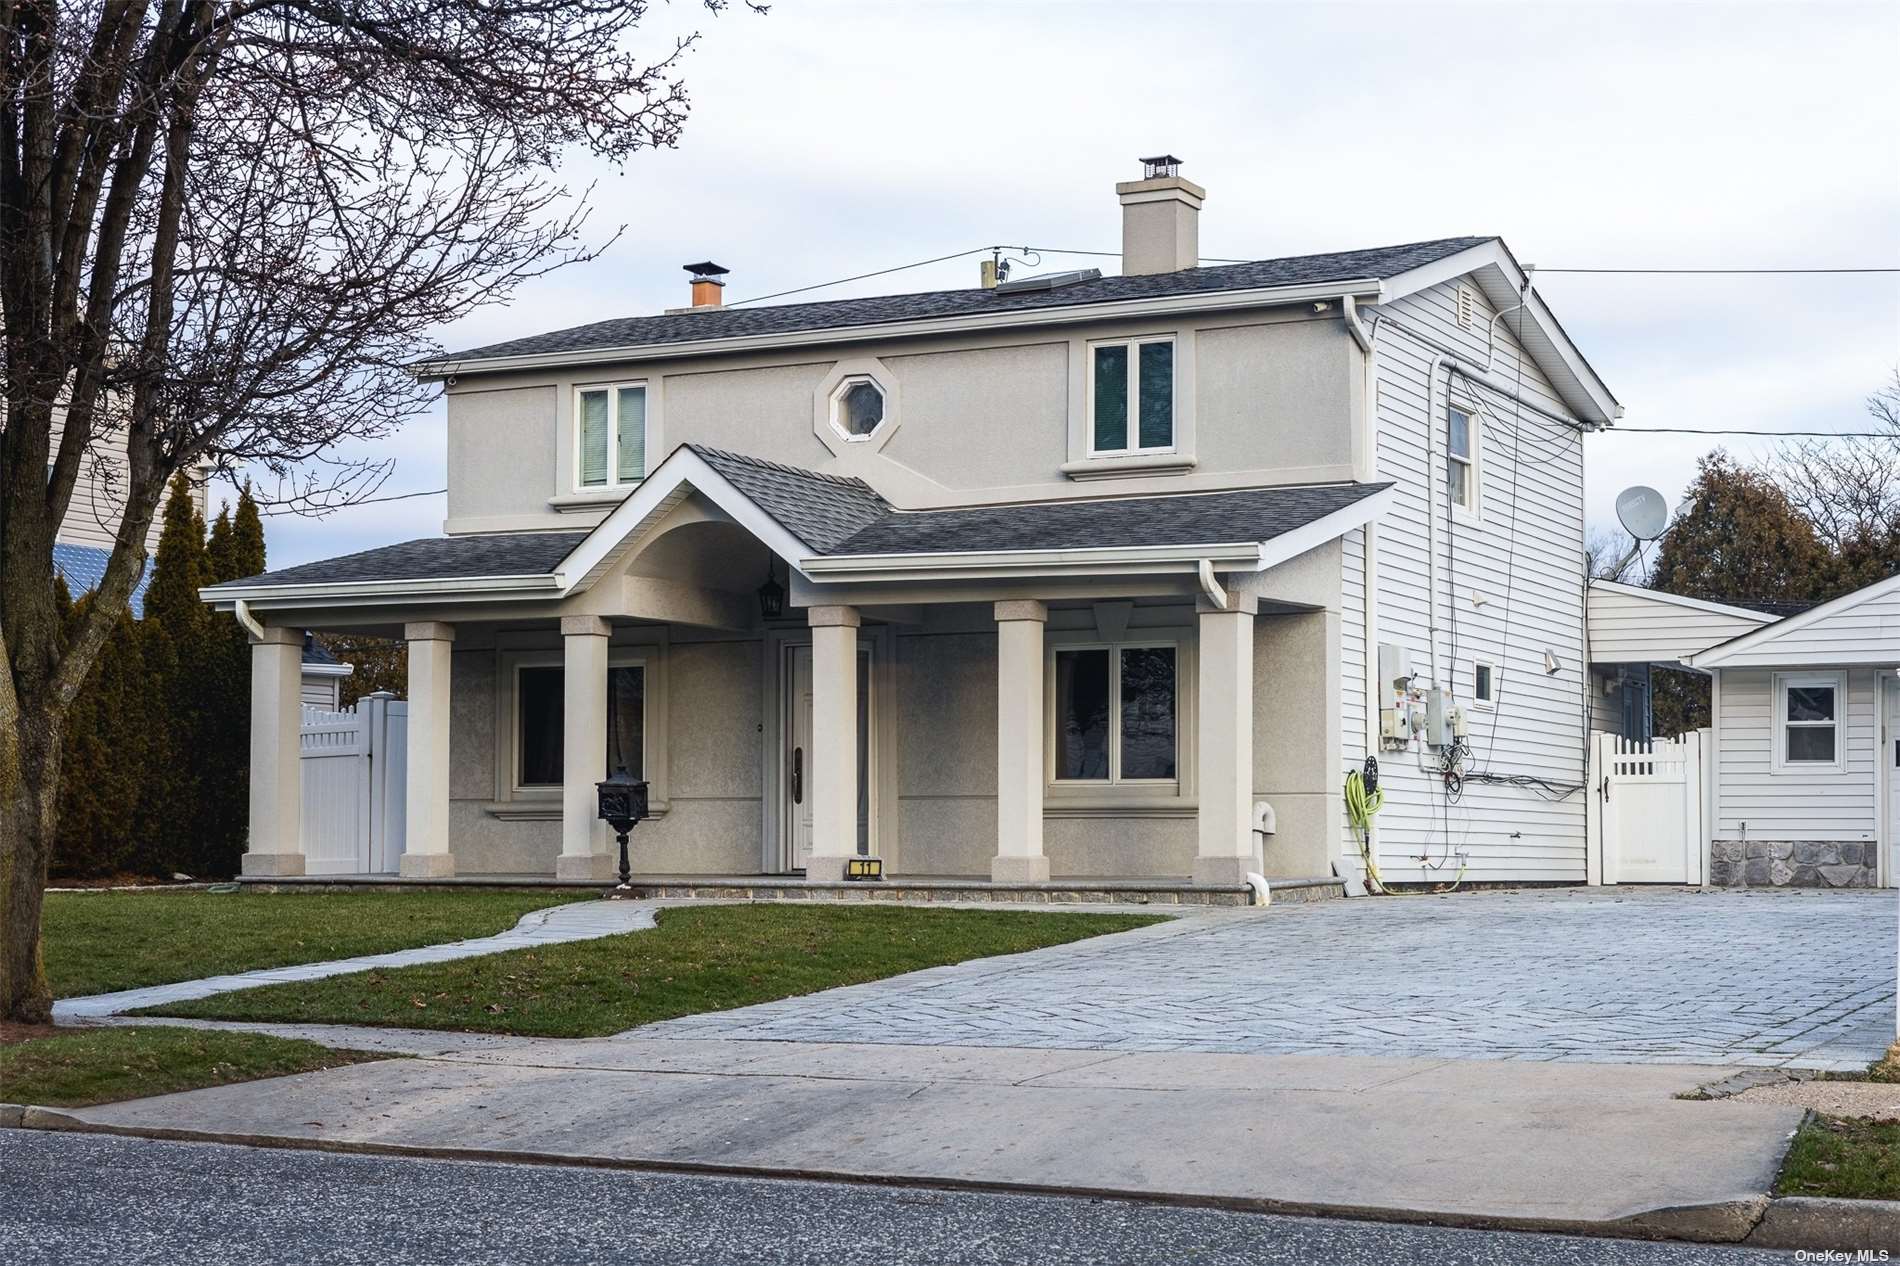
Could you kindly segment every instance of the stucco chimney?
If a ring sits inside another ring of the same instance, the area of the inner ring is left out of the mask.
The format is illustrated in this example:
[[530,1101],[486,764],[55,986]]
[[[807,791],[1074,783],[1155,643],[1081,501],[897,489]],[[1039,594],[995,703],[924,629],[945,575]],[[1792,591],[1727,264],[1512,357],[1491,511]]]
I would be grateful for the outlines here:
[[1144,178],[1116,184],[1116,191],[1123,210],[1122,274],[1137,275],[1171,272],[1198,266],[1198,216],[1206,193],[1201,187],[1179,176],[1180,159],[1169,154],[1143,158]]
[[683,266],[692,275],[691,290],[691,307],[696,308],[714,308],[722,306],[723,277],[731,271],[709,260]]

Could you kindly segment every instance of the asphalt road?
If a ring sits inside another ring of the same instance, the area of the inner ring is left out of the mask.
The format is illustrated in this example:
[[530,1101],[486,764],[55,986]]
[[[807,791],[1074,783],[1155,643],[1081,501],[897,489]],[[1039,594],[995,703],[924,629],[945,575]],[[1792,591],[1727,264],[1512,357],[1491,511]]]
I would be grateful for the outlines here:
[[343,1155],[0,1129],[0,1261],[4,1266],[172,1263],[308,1266],[333,1263],[522,1264],[823,1263],[827,1266],[931,1264],[1222,1264],[1289,1263],[1520,1266],[1643,1263],[1763,1263],[1775,1257],[1748,1250],[1304,1219],[1093,1200]]

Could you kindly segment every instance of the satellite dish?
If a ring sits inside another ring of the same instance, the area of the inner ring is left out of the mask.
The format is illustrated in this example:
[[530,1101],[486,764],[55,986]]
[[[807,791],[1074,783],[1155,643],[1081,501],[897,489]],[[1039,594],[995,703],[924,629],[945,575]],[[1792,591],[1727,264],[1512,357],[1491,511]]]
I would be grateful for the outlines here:
[[1638,542],[1655,540],[1663,534],[1668,524],[1669,512],[1666,501],[1658,491],[1647,486],[1637,485],[1625,490],[1616,497],[1615,508],[1618,519],[1626,531]]

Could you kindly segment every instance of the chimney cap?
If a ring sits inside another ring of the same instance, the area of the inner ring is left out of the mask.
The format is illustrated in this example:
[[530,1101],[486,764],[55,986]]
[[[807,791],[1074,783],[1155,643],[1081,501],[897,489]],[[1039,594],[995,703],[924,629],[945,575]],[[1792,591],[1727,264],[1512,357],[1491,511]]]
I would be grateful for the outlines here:
[[694,275],[695,279],[704,279],[711,280],[729,274],[731,270],[710,261],[695,262],[683,266],[684,270]]
[[1144,179],[1153,179],[1177,177],[1183,160],[1171,153],[1137,159],[1144,165]]

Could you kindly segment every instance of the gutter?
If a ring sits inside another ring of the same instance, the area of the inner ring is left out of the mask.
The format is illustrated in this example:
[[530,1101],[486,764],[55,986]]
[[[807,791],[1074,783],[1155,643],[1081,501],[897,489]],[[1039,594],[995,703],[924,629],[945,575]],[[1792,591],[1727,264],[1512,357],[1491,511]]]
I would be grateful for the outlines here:
[[1376,300],[1383,294],[1384,282],[1372,277],[1293,286],[1178,294],[1149,298],[894,321],[858,326],[834,326],[772,334],[609,346],[573,351],[427,360],[409,365],[410,373],[421,381],[452,379],[461,374],[521,371],[620,361],[679,359],[755,350],[893,339],[1003,327],[1022,328],[1188,312],[1211,312],[1368,296]]

